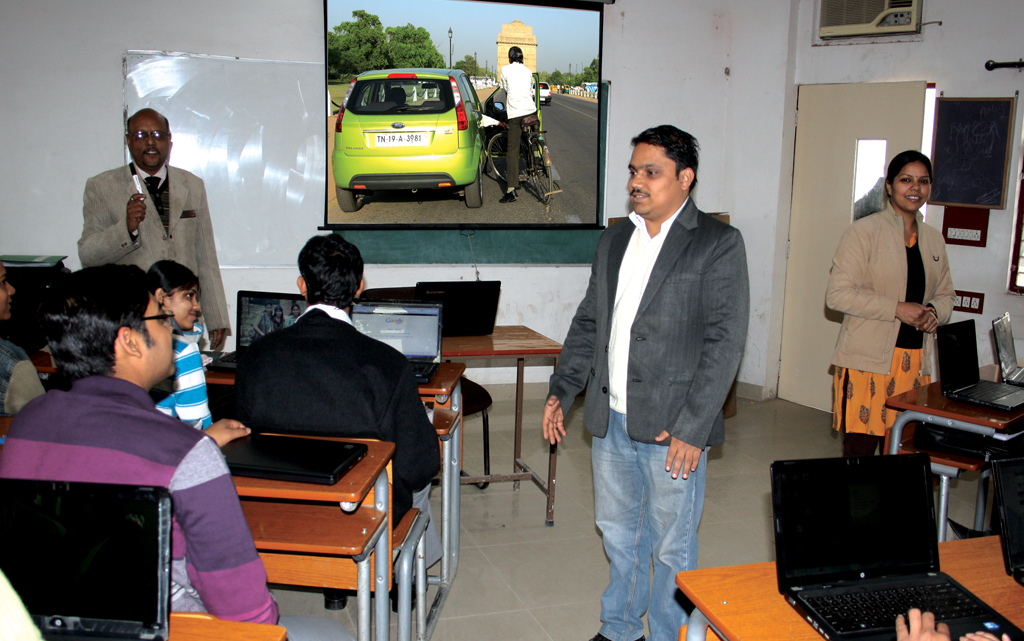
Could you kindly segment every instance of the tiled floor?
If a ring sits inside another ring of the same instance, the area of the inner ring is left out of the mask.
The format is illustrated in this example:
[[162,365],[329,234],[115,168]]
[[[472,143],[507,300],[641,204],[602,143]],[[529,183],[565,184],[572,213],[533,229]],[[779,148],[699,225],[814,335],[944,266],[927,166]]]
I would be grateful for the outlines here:
[[[462,487],[461,554],[457,577],[433,638],[442,641],[514,640],[561,641],[586,641],[599,629],[600,597],[608,579],[608,564],[593,519],[594,507],[589,435],[583,430],[580,404],[568,419],[568,436],[559,447],[555,526],[544,527],[545,499],[535,487],[524,483],[517,494],[509,483],[492,485],[483,491],[471,485]],[[699,531],[699,567],[711,567],[773,560],[769,464],[776,459],[839,456],[842,442],[830,428],[832,415],[779,400],[757,403],[740,400],[738,415],[726,421],[726,444],[712,448],[708,464],[705,508]],[[514,412],[510,386],[491,386],[495,404],[490,413],[492,472],[510,471]],[[524,457],[536,469],[546,469],[546,448],[538,432],[544,387],[530,386],[524,421]],[[344,612],[325,612],[320,592],[274,589],[284,614],[323,614],[336,617],[354,632],[354,600]],[[953,482],[949,516],[964,523],[972,522],[977,479],[976,474]],[[465,469],[482,472],[480,417],[467,417],[464,436]],[[439,512],[439,491],[435,490],[434,509]]]

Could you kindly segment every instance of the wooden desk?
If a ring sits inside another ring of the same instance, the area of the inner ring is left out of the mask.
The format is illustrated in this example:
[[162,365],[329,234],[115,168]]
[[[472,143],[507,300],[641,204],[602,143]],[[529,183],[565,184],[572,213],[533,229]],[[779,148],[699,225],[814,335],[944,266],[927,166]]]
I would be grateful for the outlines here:
[[169,618],[169,641],[286,641],[287,631],[282,626],[219,620],[221,619],[194,616],[189,613],[172,613]]
[[[733,641],[779,640],[796,641],[821,641],[821,637],[785,600],[778,592],[775,562],[680,572],[675,582],[696,607],[689,623],[687,641],[703,640],[707,621],[711,623],[721,638]],[[1024,589],[1005,573],[999,537],[986,538],[946,542],[939,545],[941,569],[989,604],[1017,626],[1024,629]]]
[[519,490],[519,481],[532,480],[547,497],[545,523],[551,527],[554,523],[554,513],[557,445],[549,445],[548,475],[546,481],[522,460],[521,455],[525,358],[554,358],[556,368],[562,345],[525,326],[495,326],[492,336],[448,337],[443,339],[442,358],[457,358],[461,360],[488,358],[516,358],[517,364],[514,454],[513,459],[513,473],[505,475],[495,474],[483,476],[462,477],[461,484],[503,482],[513,481],[515,490]]
[[[1024,418],[1024,407],[1008,412],[951,400],[942,395],[941,382],[935,382],[926,386],[890,397],[886,402],[886,406],[901,412],[889,433],[888,454],[897,454],[903,439],[904,427],[911,422],[923,422],[952,428],[983,435],[990,436]],[[940,489],[937,524],[939,542],[944,541],[946,532],[946,516],[948,512],[949,480],[958,476],[960,468],[933,462],[932,469],[940,478]],[[979,482],[976,512],[975,529],[983,529],[979,521],[984,519],[984,507],[987,501],[987,482]]]
[[[394,455],[394,443],[368,441],[368,453],[333,486],[234,476],[233,480],[255,543],[271,583],[331,588],[349,588],[356,578],[358,609],[358,641],[370,641],[371,551],[377,559],[388,559],[391,528],[388,524],[389,491],[386,467]],[[389,598],[377,598],[374,611],[374,629],[389,630]],[[389,563],[374,563],[376,586],[389,586],[391,581]],[[346,513],[339,507],[339,503],[359,504],[354,511]],[[351,557],[356,561],[356,577],[352,575]],[[326,437],[304,437],[328,440],[345,440]],[[372,489],[372,501],[364,501]]]

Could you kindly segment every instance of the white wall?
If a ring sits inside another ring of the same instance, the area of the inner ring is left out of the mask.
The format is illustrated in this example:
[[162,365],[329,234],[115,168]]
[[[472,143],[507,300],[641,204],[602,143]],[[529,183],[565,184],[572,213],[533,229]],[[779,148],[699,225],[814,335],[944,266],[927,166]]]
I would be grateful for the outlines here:
[[625,190],[631,138],[647,127],[670,123],[694,135],[702,146],[695,199],[702,211],[730,213],[732,224],[741,230],[746,244],[751,291],[751,319],[739,380],[751,386],[746,395],[773,396],[776,390],[785,265],[779,270],[775,256],[784,251],[788,231],[795,91],[791,80],[795,53],[788,36],[796,20],[795,6],[787,2],[759,2],[755,0],[732,0],[709,4],[619,0],[605,9],[603,73],[612,82],[608,144],[609,177],[606,199],[610,216],[629,211]]
[[[1024,89],[1024,74],[1012,69],[984,70],[986,60],[1011,61],[1021,57],[1021,34],[1024,30],[1024,5],[1018,0],[989,0],[981,5],[953,0],[927,0],[924,4],[924,22],[942,21],[943,25],[925,24],[920,42],[835,46],[811,46],[815,0],[800,0],[796,76],[798,84],[878,82],[921,80],[935,83],[937,90],[949,97],[1010,97]],[[955,312],[952,321],[975,319],[979,342],[979,355],[982,364],[994,362],[990,321],[1008,310],[1016,321],[1017,352],[1024,354],[1024,299],[1007,291],[1008,275],[1021,163],[1021,122],[1023,109],[1018,98],[1013,137],[1008,207],[990,212],[987,248],[948,246],[952,278],[957,289],[985,293],[985,307],[982,315]],[[941,229],[943,207],[929,207],[929,223]]]
[[[927,25],[920,42],[811,47],[814,0],[722,0],[717,3],[678,3],[671,0],[619,0],[605,7],[604,72],[612,83],[608,145],[607,215],[620,216],[628,210],[625,188],[630,138],[649,126],[670,122],[694,134],[703,146],[695,200],[704,211],[728,212],[746,240],[751,281],[751,314],[749,336],[739,378],[747,394],[771,396],[776,389],[783,308],[797,83],[875,82],[915,79],[934,81],[949,96],[1008,96],[1024,86],[1024,75],[1012,70],[984,71],[985,60],[1017,60],[1024,17],[1019,0],[988,0],[983,9],[955,0],[927,0],[925,20],[943,20],[943,26]],[[296,61],[322,60],[322,4],[317,0],[283,3],[266,0],[182,1],[176,3],[117,0],[83,3],[40,0],[0,3],[0,146],[5,152],[0,159],[0,253],[68,253],[70,266],[78,267],[76,242],[81,232],[81,196],[86,178],[122,162],[122,54],[129,49],[153,49]],[[500,322],[521,322],[560,341],[585,288],[588,271],[584,266],[483,266],[482,276],[504,281]],[[978,329],[1004,310],[1024,318],[1024,302],[1005,292],[1013,214],[1009,209],[992,213],[988,249],[949,248],[956,287],[985,293],[987,308]],[[469,266],[367,266],[370,286],[406,285],[416,278],[472,278]],[[228,265],[223,273],[230,300],[238,287],[294,287],[295,267],[289,265],[257,271]],[[473,375],[484,382],[509,381],[508,368]],[[545,380],[548,368],[530,368],[528,381]],[[1019,171],[1020,149],[1014,144],[1013,173]],[[983,360],[992,360],[983,334]]]

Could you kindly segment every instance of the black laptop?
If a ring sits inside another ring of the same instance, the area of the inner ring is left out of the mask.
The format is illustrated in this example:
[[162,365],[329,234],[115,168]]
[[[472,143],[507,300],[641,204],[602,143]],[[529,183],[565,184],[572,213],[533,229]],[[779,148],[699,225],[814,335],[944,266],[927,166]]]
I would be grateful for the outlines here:
[[208,369],[235,372],[238,361],[243,353],[255,340],[273,331],[292,325],[307,307],[306,301],[301,294],[241,290],[237,292],[236,307],[236,320],[234,328],[236,340],[236,351],[217,354],[212,362],[208,365]]
[[1006,572],[1024,586],[1024,458],[993,459],[991,466],[995,491],[994,510],[998,520]]
[[234,440],[221,448],[228,466],[233,475],[330,485],[336,484],[341,476],[366,455],[367,447],[364,443],[353,443],[268,434],[253,433],[248,436]]
[[456,281],[418,282],[415,289],[415,300],[440,302],[443,306],[445,322],[443,328],[443,337],[480,336],[493,334],[501,287],[501,281]]
[[406,356],[411,366],[417,383],[428,383],[439,366],[441,358],[442,336],[442,307],[440,303],[405,301],[369,301],[352,304],[351,319],[356,329],[363,334],[389,345]]
[[929,456],[911,455],[776,461],[771,467],[778,591],[824,639],[856,639],[860,641],[895,640],[895,617],[915,607],[935,613],[936,619],[949,625],[954,640],[969,632],[987,630],[998,637],[1007,632],[1011,639],[1024,639],[1024,632],[940,570]]
[[1006,411],[1010,411],[1024,405],[1024,389],[1001,383],[980,380],[975,325],[972,319],[938,327],[937,335],[939,368],[943,393],[947,398]]
[[0,566],[46,640],[167,640],[170,600],[171,527],[172,521],[171,499],[167,489],[157,487],[0,479]]

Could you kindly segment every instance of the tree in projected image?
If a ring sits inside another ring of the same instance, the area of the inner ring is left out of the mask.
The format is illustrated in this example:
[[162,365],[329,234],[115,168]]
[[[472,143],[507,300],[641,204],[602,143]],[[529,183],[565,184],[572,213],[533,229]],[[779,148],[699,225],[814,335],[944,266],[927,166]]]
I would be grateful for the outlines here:
[[426,68],[441,68],[445,66],[443,57],[433,44],[430,34],[425,28],[408,24],[404,26],[384,28],[380,18],[363,10],[352,11],[354,21],[341,23],[328,32],[328,69],[331,74],[357,75],[365,71],[395,68],[421,67]]
[[385,31],[390,49],[391,61],[389,68],[441,68],[445,67],[443,56],[438,52],[431,39],[429,32],[424,27],[416,27],[410,23],[403,27],[387,27]]

